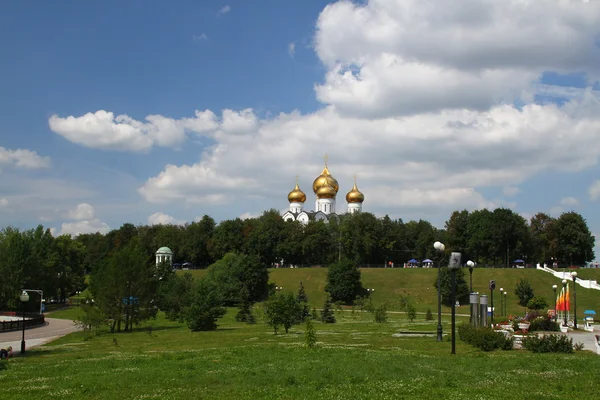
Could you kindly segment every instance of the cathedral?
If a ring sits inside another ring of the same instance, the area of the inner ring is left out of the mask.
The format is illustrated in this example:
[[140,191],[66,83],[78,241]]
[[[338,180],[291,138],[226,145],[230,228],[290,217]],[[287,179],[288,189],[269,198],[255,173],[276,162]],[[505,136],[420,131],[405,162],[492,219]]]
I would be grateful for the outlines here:
[[[304,204],[307,198],[305,193],[300,189],[297,177],[295,188],[288,194],[289,210],[284,213],[282,218],[287,221],[299,221],[305,224],[310,220],[318,221],[322,220],[326,222],[337,216],[336,209],[336,197],[339,189],[339,185],[337,181],[331,174],[327,165],[327,157],[326,155],[324,169],[318,177],[313,181],[313,191],[316,196],[315,207],[314,211],[304,211]],[[353,213],[362,211],[362,204],[364,201],[364,195],[358,190],[355,178],[353,188],[346,195],[347,206],[346,213]]]

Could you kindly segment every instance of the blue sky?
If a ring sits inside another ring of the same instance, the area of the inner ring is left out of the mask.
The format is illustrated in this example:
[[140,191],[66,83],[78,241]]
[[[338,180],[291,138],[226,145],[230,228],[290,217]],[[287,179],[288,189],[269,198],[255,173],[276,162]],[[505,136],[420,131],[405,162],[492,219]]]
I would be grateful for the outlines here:
[[[5,223],[25,228],[41,223],[59,232],[72,233],[116,228],[125,222],[150,223],[190,221],[206,213],[219,219],[260,214],[266,208],[286,209],[286,196],[298,174],[309,199],[305,208],[312,208],[311,182],[321,171],[324,153],[329,153],[329,167],[341,186],[337,209],[344,209],[343,191],[350,190],[354,173],[366,198],[364,210],[409,219],[425,218],[440,226],[453,209],[507,206],[527,217],[539,211],[555,214],[573,209],[585,215],[594,234],[600,234],[600,217],[596,211],[600,194],[597,136],[599,129],[600,4],[572,1],[552,8],[493,0],[485,9],[476,1],[464,0],[463,7],[429,7],[426,2],[390,0],[330,3],[326,1],[263,1],[85,2],[6,2],[0,5],[0,140],[0,216]],[[31,160],[24,167],[15,160]],[[509,16],[522,15],[520,23]]]

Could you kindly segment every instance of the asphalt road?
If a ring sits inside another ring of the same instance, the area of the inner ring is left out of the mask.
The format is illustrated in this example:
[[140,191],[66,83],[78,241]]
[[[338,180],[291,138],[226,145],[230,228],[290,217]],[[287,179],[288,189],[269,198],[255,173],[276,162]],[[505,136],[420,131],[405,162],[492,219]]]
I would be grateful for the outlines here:
[[[25,330],[26,349],[40,345],[79,330],[73,321],[53,318],[45,318],[46,324],[39,327]],[[14,354],[19,354],[21,345],[22,331],[13,331],[0,333],[0,348],[6,349],[8,346],[12,346]]]

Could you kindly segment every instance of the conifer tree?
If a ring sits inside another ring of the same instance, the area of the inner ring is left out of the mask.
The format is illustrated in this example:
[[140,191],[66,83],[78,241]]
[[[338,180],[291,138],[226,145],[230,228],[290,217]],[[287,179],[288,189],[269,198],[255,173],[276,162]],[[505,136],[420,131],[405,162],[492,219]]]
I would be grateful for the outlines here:
[[321,312],[321,321],[324,323],[335,323],[336,321],[335,316],[333,311],[330,297],[327,297],[327,299]]

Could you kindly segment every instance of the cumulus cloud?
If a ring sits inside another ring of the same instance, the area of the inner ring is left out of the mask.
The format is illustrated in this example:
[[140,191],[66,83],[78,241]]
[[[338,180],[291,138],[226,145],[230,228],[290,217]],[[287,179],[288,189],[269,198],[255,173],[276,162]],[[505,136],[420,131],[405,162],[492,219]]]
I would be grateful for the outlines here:
[[[589,167],[597,162],[600,146],[596,138],[600,128],[600,104],[594,97],[562,106],[529,104],[519,109],[510,105],[501,105],[484,112],[472,110],[448,110],[435,113],[380,119],[351,118],[330,107],[305,115],[296,112],[280,115],[270,120],[257,120],[247,112],[227,113],[232,123],[225,128],[224,123],[215,137],[217,144],[203,154],[200,162],[190,165],[168,165],[159,175],[149,179],[139,192],[150,202],[176,201],[220,204],[250,196],[269,198],[282,195],[297,174],[301,174],[301,185],[307,189],[322,167],[322,154],[329,151],[331,171],[347,186],[351,186],[352,174],[359,173],[359,187],[366,189],[367,203],[380,196],[369,197],[368,192],[391,186],[401,190],[443,191],[451,188],[466,192],[478,187],[517,185],[541,171],[555,169],[574,171]],[[404,204],[404,198],[387,196],[398,205]],[[434,196],[425,196],[424,201],[434,202]]]
[[61,225],[60,234],[69,234],[74,237],[82,234],[99,232],[97,233],[105,234],[110,231],[110,227],[105,223],[96,218],[91,220],[84,220],[64,223]]
[[68,211],[67,213],[67,217],[74,220],[89,220],[95,218],[95,210],[93,206],[87,203],[79,203],[75,208]]
[[0,146],[0,168],[4,166],[12,167],[22,169],[35,169],[48,168],[50,165],[50,159],[39,155],[34,151],[26,149],[18,149],[12,150]]
[[146,122],[142,122],[125,115],[119,115],[115,117],[114,113],[102,110],[92,113],[88,113],[79,117],[69,116],[65,118],[53,114],[49,119],[49,125],[51,130],[72,142],[86,147],[111,150],[141,152],[148,151],[152,146],[177,147],[181,145],[186,138],[186,131],[201,134],[214,130],[217,126],[216,115],[210,111],[196,111],[193,118],[175,119],[158,115],[149,115],[145,118]]
[[518,98],[535,83],[543,71],[585,71],[597,79],[600,56],[595,40],[600,31],[600,3],[569,1],[548,3],[516,0],[469,0],[434,3],[417,0],[371,0],[363,4],[341,1],[328,5],[318,17],[315,44],[317,55],[328,68],[324,83],[316,86],[318,98],[346,113],[377,117],[431,111],[447,108],[464,108],[483,109],[497,103]]
[[187,221],[177,219],[171,216],[161,212],[156,212],[148,217],[148,225],[184,225]]
[[107,233],[111,230],[108,225],[95,216],[95,210],[93,206],[87,203],[81,203],[67,212],[67,218],[74,220],[73,222],[66,222],[61,224],[60,235],[67,234],[74,236],[82,234],[99,232],[103,234]]
[[579,205],[579,201],[576,198],[572,197],[561,198],[560,203],[561,205],[567,207],[572,207],[577,206]]
[[7,207],[9,205],[9,201],[5,197],[1,197],[3,198],[0,198],[0,208]]
[[598,200],[600,197],[600,180],[595,180],[590,186],[588,190],[589,191],[589,195],[591,200],[594,201]]
[[295,53],[296,43],[294,42],[292,42],[288,44],[288,54],[292,57],[294,57]]
[[231,7],[228,5],[226,5],[220,9],[217,13],[217,15],[221,15],[229,13],[231,11]]
[[[338,210],[344,210],[344,194],[352,187],[352,175],[358,174],[358,186],[366,196],[364,210],[400,214],[408,210],[431,210],[494,207],[503,201],[486,199],[481,188],[502,187],[505,198],[517,195],[519,186],[542,171],[579,171],[597,164],[600,151],[600,102],[597,90],[577,90],[564,105],[533,103],[534,95],[543,90],[550,94],[554,88],[538,82],[543,71],[584,73],[591,87],[599,77],[600,49],[594,41],[600,33],[600,2],[555,2],[511,0],[469,0],[431,3],[418,0],[372,0],[356,4],[345,0],[328,5],[318,17],[314,47],[326,70],[323,81],[314,87],[316,96],[325,106],[306,115],[296,111],[261,120],[251,108],[235,110],[196,111],[194,118],[174,119],[159,115],[149,116],[143,122],[102,110],[79,117],[50,117],[50,125],[53,131],[82,146],[131,151],[148,151],[152,146],[179,147],[190,133],[212,138],[214,144],[204,150],[197,164],[166,165],[161,172],[147,180],[137,191],[150,203],[199,204],[235,210],[286,207],[285,194],[293,188],[295,175],[300,175],[300,185],[309,197],[305,208],[312,208],[312,180],[321,172],[323,153],[330,153],[329,168],[340,183]],[[600,182],[597,193],[590,188],[590,197],[600,199]],[[562,204],[552,211],[562,213]]]

